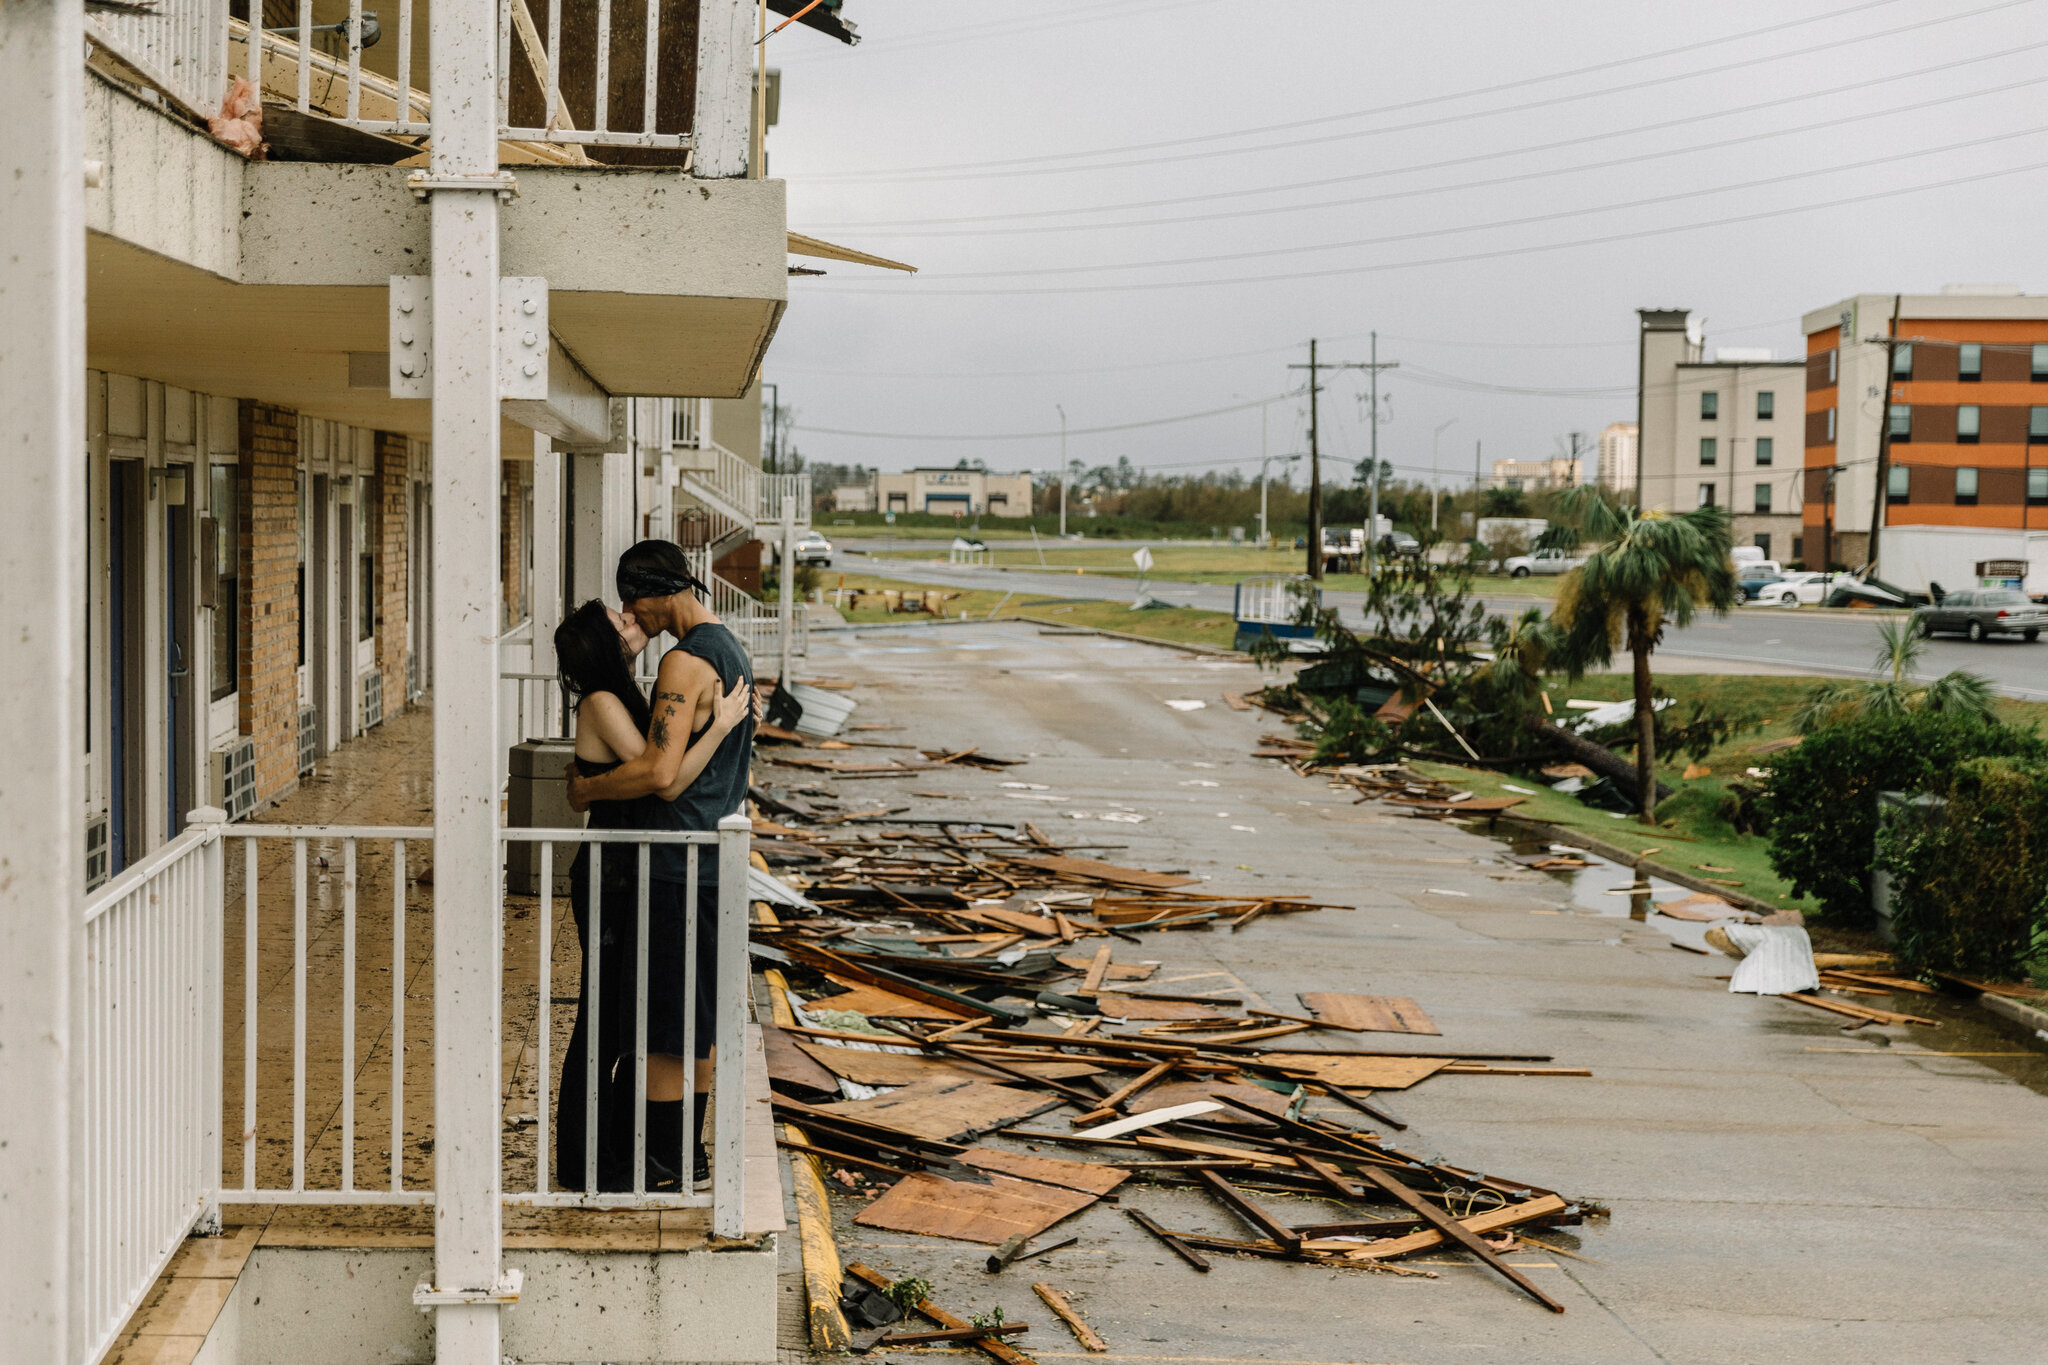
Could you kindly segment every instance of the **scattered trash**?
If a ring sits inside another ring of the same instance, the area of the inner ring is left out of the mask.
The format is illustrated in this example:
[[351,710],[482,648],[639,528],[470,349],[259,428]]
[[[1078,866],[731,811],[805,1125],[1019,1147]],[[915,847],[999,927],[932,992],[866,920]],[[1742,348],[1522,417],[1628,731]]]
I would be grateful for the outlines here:
[[1169,699],[1163,704],[1178,711],[1189,712],[1206,708],[1207,702],[1196,699]]

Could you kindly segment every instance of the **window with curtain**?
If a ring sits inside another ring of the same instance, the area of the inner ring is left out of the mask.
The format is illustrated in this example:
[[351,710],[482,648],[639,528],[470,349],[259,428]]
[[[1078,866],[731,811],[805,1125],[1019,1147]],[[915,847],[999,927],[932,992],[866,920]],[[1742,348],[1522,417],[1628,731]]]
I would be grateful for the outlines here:
[[1980,382],[1982,375],[1982,345],[1978,343],[1963,343],[1958,350],[1958,377],[1963,382]]
[[1754,511],[1758,513],[1769,513],[1772,509],[1772,491],[1770,485],[1760,482],[1754,489]]
[[1979,471],[1977,467],[1958,467],[1954,472],[1955,504],[1960,505],[1975,505],[1978,499]]
[[1760,437],[1755,439],[1755,463],[1761,467],[1768,467],[1774,464],[1774,438],[1768,437]]
[[1977,405],[1960,405],[1957,410],[1957,442],[1963,444],[1974,444],[1979,442],[1981,425],[1981,408]]
[[1774,418],[1775,404],[1775,396],[1773,391],[1761,391],[1757,393],[1756,416],[1759,420],[1769,420]]
[[1893,353],[1892,373],[1894,380],[1910,380],[1913,376],[1913,361],[1914,347],[1910,342],[1896,346]]
[[1700,405],[1700,416],[1702,420],[1716,420],[1718,416],[1718,392],[1708,391],[1701,394]]
[[1713,466],[1717,464],[1718,458],[1717,438],[1700,438],[1699,447],[1699,461],[1702,466]]
[[1887,501],[1893,503],[1906,503],[1910,497],[1910,470],[1908,466],[1894,464],[1889,467],[1887,473]]
[[1892,404],[1889,409],[1889,437],[1894,442],[1905,442],[1911,440],[1911,416],[1912,410],[1910,405]]

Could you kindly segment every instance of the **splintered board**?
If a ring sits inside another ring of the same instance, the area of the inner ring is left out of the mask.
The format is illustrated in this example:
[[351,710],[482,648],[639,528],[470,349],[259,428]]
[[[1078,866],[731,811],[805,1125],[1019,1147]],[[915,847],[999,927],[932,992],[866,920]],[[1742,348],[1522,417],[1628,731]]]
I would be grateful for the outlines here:
[[[1289,1096],[1255,1085],[1196,1080],[1160,1084],[1147,1088],[1130,1105],[1133,1113],[1225,1096],[1271,1115],[1283,1115],[1291,1103]],[[1235,1109],[1227,1109],[1208,1116],[1206,1121],[1220,1124],[1255,1123],[1260,1121]]]
[[1072,857],[1045,857],[1013,860],[1024,866],[1029,866],[1072,880],[1088,881],[1153,890],[1164,890],[1195,884],[1201,879],[1193,876],[1156,873],[1095,860]]
[[[796,1044],[801,1051],[830,1073],[861,1085],[898,1087],[943,1077],[965,1080],[994,1079],[997,1073],[975,1068],[964,1061],[933,1058],[914,1053],[877,1051],[809,1042]],[[1064,1079],[1101,1073],[1102,1068],[1079,1060],[1072,1062],[1005,1062],[1016,1070],[1045,1079]]]
[[1095,995],[1095,1002],[1103,1016],[1142,1021],[1160,1021],[1202,1019],[1215,1019],[1226,1026],[1244,1022],[1234,1015],[1220,1013],[1218,1008],[1236,1008],[1237,1000],[1219,999],[1214,1006],[1178,1001],[1150,1000],[1132,996],[1102,992]]
[[961,1154],[957,1159],[963,1164],[979,1169],[1097,1195],[1107,1195],[1129,1178],[1129,1172],[1098,1163],[1063,1160],[1030,1154],[976,1147]]
[[898,1182],[854,1218],[856,1225],[998,1246],[1014,1236],[1032,1237],[1095,1202],[1098,1196],[1090,1192],[1057,1187],[993,1173],[987,1185],[949,1180],[927,1173],[915,1173]]
[[1440,1031],[1413,999],[1326,992],[1305,992],[1298,996],[1302,1005],[1319,1018],[1339,1027],[1364,1031],[1440,1035]]
[[1261,1061],[1312,1074],[1319,1080],[1351,1090],[1404,1089],[1434,1074],[1448,1064],[1449,1059],[1422,1057],[1371,1057],[1308,1053],[1287,1053],[1269,1052],[1261,1055]]
[[980,1134],[1007,1126],[1061,1105],[1062,1100],[977,1080],[927,1078],[880,1097],[820,1107],[820,1113],[845,1117],[935,1141],[970,1141]]
[[834,983],[848,987],[843,994],[807,1002],[806,1009],[850,1011],[872,1017],[958,1022],[973,1017],[964,1010],[954,1010],[901,996],[876,987],[841,981],[834,976]]
[[[1111,961],[1105,979],[1112,980],[1135,981],[1147,979],[1157,971],[1159,964],[1155,962],[1131,963],[1127,964]],[[1077,971],[1087,972],[1092,964],[1092,957],[1068,955],[1057,958],[1059,964]]]

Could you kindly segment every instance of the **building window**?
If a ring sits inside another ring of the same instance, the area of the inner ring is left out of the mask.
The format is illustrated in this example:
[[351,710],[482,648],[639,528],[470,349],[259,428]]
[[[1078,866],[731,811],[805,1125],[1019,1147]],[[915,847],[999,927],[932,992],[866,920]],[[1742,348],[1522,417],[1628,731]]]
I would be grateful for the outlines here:
[[2029,504],[2035,506],[2048,505],[2048,468],[2032,468],[2027,471],[2026,497]]
[[1825,430],[1825,439],[1827,443],[1832,444],[1837,440],[1837,410],[1831,407],[1826,411]]
[[1775,409],[1775,396],[1773,391],[1759,391],[1756,397],[1756,417],[1760,420],[1769,420],[1774,417]]
[[358,600],[359,604],[358,641],[365,641],[373,638],[375,629],[377,589],[374,556],[367,549],[358,554],[359,568],[359,583]]
[[213,611],[211,700],[218,701],[238,691],[239,674],[239,471],[236,465],[216,464],[210,466],[208,509],[214,525],[214,563],[206,568],[216,579]]
[[1716,420],[1718,416],[1718,393],[1713,391],[1706,391],[1701,394],[1700,405],[1700,416],[1702,420]]
[[1909,466],[1893,464],[1887,469],[1887,502],[1892,503],[1907,503],[1910,499],[1910,470]]
[[1958,377],[1961,382],[1980,382],[1982,375],[1982,345],[1978,343],[1965,343],[1959,346],[1958,365]]
[[1766,559],[1770,558],[1771,544],[1771,533],[1757,533],[1753,538],[1753,545],[1761,551]]
[[1772,512],[1772,494],[1770,485],[1766,483],[1760,483],[1755,486],[1754,493],[1754,512],[1761,514],[1766,514]]
[[1894,380],[1910,380],[1913,376],[1913,346],[1910,342],[1896,346],[1893,353],[1892,374]]
[[1716,485],[1709,483],[1700,483],[1698,487],[1698,506],[1702,508],[1716,506]]
[[1774,464],[1774,437],[1757,437],[1754,442],[1755,452],[1755,463],[1760,467],[1768,467]]
[[2048,382],[2048,344],[2034,344],[2031,349],[2031,377],[2034,382]]
[[1954,471],[1955,479],[1955,504],[1960,505],[1976,505],[1978,500],[1979,469],[1975,467],[1959,467]]
[[1839,350],[1830,350],[1827,354],[1827,383],[1832,386],[1838,382],[1838,366]]
[[1717,464],[1718,457],[1717,438],[1700,438],[1699,447],[1699,461],[1702,466],[1713,466]]
[[2033,444],[2048,443],[2048,407],[2036,406],[2029,409],[2028,443]]
[[1961,444],[1974,444],[1980,442],[1981,410],[1978,405],[1960,405],[1957,410],[1957,441]]
[[1895,443],[1911,441],[1911,416],[1912,410],[1910,405],[1892,404],[1889,409],[1889,438]]

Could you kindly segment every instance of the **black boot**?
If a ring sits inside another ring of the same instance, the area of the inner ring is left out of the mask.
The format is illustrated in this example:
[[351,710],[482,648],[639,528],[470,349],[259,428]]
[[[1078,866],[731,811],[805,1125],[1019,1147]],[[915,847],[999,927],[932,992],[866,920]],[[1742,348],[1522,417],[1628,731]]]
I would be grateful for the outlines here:
[[709,1095],[698,1091],[692,1098],[692,1109],[691,1130],[693,1137],[694,1159],[693,1179],[700,1184],[708,1182],[710,1178],[709,1142],[705,1132],[705,1121],[709,1104]]

